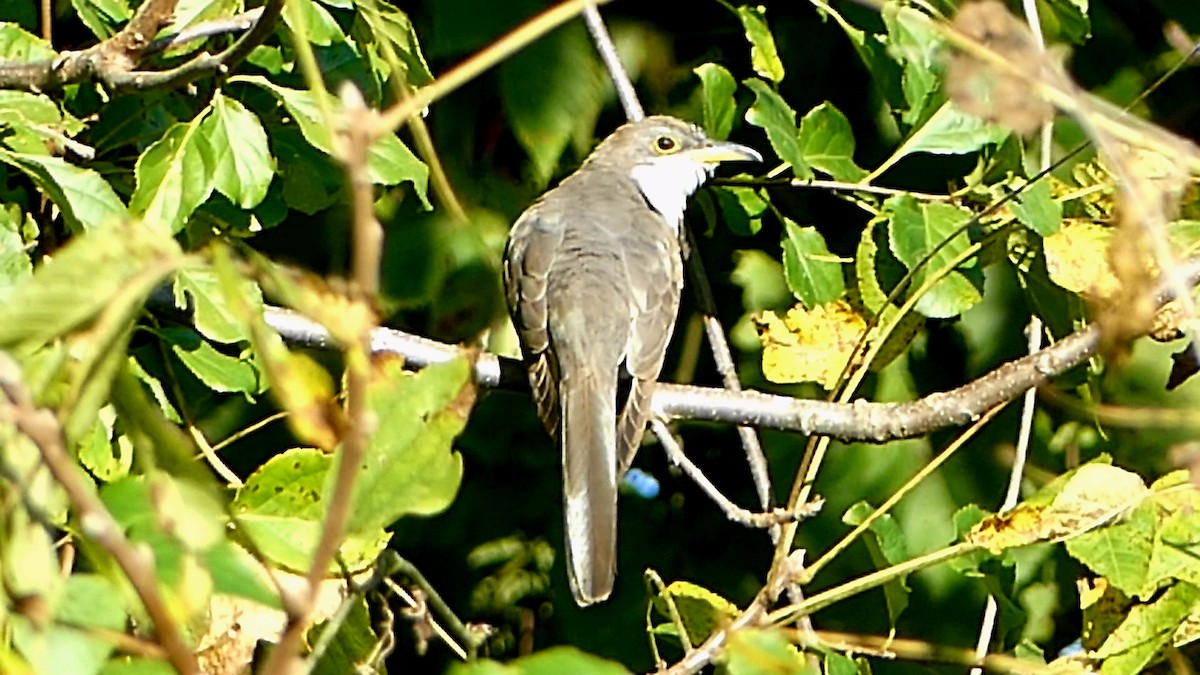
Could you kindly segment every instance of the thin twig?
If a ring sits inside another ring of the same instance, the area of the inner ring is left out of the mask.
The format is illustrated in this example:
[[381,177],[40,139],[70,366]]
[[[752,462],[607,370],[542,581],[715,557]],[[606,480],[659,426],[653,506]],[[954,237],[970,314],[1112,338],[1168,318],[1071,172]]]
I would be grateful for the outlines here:
[[645,117],[645,113],[638,99],[631,80],[621,63],[617,51],[597,6],[589,3],[584,10],[585,22],[594,44],[604,63],[616,90],[618,98],[624,110],[628,121],[639,121]]
[[[463,650],[457,643],[466,644],[466,651],[473,656],[488,634],[472,628],[460,620],[433,585],[429,582],[414,564],[392,551],[388,551],[383,554],[387,557],[380,563],[382,573],[386,576],[402,575],[410,579],[425,596],[425,601],[446,624],[451,631],[442,638],[458,653]],[[463,659],[468,655],[460,654]]]
[[[271,654],[263,671],[269,675],[290,672],[317,601],[320,583],[326,576],[341,543],[350,514],[350,504],[355,480],[362,462],[370,432],[366,397],[370,374],[370,330],[368,326],[357,343],[346,346],[346,405],[348,425],[342,436],[334,487],[327,506],[321,534],[306,577],[307,591],[300,607],[289,608],[287,626],[278,644]],[[367,167],[372,140],[370,135],[375,117],[354,85],[346,82],[342,91],[343,125],[339,153],[346,168],[351,188],[352,240],[353,246],[352,274],[358,294],[371,301],[377,296],[379,285],[379,259],[382,242],[382,229],[374,214],[374,194]]]
[[203,22],[172,35],[165,36],[151,43],[145,51],[145,55],[153,55],[197,40],[224,35],[243,32],[253,27],[263,13],[263,8],[259,7],[228,18],[219,19]]
[[948,446],[915,474],[867,517],[819,558],[804,569],[803,577],[797,580],[798,583],[806,583],[816,576],[825,566],[872,526],[872,524],[889,512],[902,498],[909,493],[926,478],[934,473],[997,415],[1003,410],[1006,404],[1000,404],[990,410],[965,430]]
[[[691,253],[687,260],[693,295],[702,314],[705,331],[715,363],[725,388],[736,394],[742,390],[735,366],[724,331],[717,316],[717,310],[703,262],[696,247],[694,232],[685,221],[683,230]],[[755,429],[747,425],[738,426],[738,432],[749,467],[761,508],[765,510],[773,506],[773,497],[766,459]],[[772,541],[778,541],[780,533],[777,529],[771,531]]]
[[12,424],[38,448],[44,463],[66,494],[78,516],[82,534],[93,540],[112,557],[130,582],[154,624],[155,631],[173,666],[184,675],[199,674],[199,667],[160,594],[152,556],[147,549],[139,550],[126,538],[120,526],[94,492],[80,475],[65,446],[61,427],[51,411],[36,407],[22,382],[20,367],[7,356],[0,356],[0,387],[6,400],[0,408],[0,419]]
[[678,441],[674,438],[666,424],[658,419],[651,419],[650,424],[671,463],[677,466],[704,492],[716,503],[730,520],[748,527],[767,528],[795,520],[797,516],[785,510],[777,509],[762,513],[755,513],[738,506],[722,494],[703,473],[684,453]]

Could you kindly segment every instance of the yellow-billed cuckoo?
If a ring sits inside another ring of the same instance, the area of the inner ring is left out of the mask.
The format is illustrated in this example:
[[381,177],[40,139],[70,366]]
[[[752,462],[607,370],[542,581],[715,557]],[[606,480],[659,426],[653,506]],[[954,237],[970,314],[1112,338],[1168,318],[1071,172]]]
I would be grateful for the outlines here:
[[[581,167],[526,210],[512,228],[505,256],[504,275],[508,303],[520,340],[539,416],[562,450],[568,579],[575,599],[582,606],[606,599],[612,590],[615,574],[617,493],[619,477],[629,468],[651,415],[649,404],[676,318],[682,285],[681,228],[687,198],[708,179],[719,162],[730,160],[762,160],[759,154],[746,146],[710,140],[698,127],[664,115],[625,124],[597,146]],[[619,380],[629,382],[623,402],[620,398]]]

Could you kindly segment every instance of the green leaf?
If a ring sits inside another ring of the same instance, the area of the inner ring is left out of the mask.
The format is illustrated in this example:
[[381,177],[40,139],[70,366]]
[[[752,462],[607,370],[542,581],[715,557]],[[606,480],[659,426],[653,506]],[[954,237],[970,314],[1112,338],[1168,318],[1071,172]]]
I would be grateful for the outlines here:
[[773,37],[768,27],[765,17],[765,9],[760,5],[753,6],[746,5],[737,8],[736,12],[743,25],[746,36],[751,45],[751,62],[756,73],[762,77],[777,83],[783,79],[785,72],[779,57]]
[[[368,160],[368,175],[373,184],[396,185],[402,182],[410,182],[426,209],[431,208],[427,198],[428,168],[393,133],[378,139],[370,148]],[[329,128],[325,125],[317,93],[293,89],[278,85],[260,76],[240,76],[231,78],[230,82],[244,82],[263,88],[274,96],[288,111],[309,144],[328,155],[333,156],[333,148]],[[340,115],[340,102],[332,95],[325,95],[325,104],[334,116]]]
[[329,46],[336,42],[346,42],[347,38],[334,18],[324,7],[310,0],[290,0],[283,8],[282,16],[289,29],[298,36],[303,35],[310,43],[320,46]]
[[[890,514],[886,514],[871,523],[864,539],[871,559],[877,569],[883,569],[901,563],[909,558],[907,544],[900,526]],[[884,584],[883,588],[890,626],[894,629],[900,616],[907,607],[910,590],[907,586],[905,576]],[[850,526],[857,526],[866,521],[875,509],[869,503],[859,501],[843,514],[842,521]]]
[[785,237],[782,241],[785,276],[789,287],[796,298],[809,308],[840,298],[845,292],[842,263],[828,249],[823,236],[813,227],[802,227],[785,217]]
[[[189,307],[193,313],[193,324],[200,333],[210,340],[225,343],[233,343],[248,340],[250,336],[249,329],[233,308],[229,307],[224,297],[219,277],[212,268],[188,268],[178,272],[175,278],[174,295],[176,306],[181,308]],[[239,293],[254,313],[261,312],[264,305],[261,290],[251,279],[241,279]]]
[[1088,14],[1089,0],[1038,0],[1037,6],[1043,32],[1047,37],[1058,36],[1064,41],[1082,46],[1091,36],[1091,24]]
[[226,97],[219,90],[213,97],[211,114],[205,118],[200,129],[206,136],[214,161],[214,188],[244,210],[252,208],[262,201],[275,174],[275,164],[269,150],[266,133],[257,117],[236,100]]
[[[701,643],[720,627],[737,616],[739,610],[732,602],[705,588],[689,582],[674,581],[653,598],[653,606],[660,616],[670,617],[670,604],[674,604],[690,640],[693,645]],[[667,624],[673,629],[673,625]]]
[[415,374],[404,372],[400,360],[386,361],[368,389],[368,404],[378,424],[370,439],[355,485],[347,532],[369,532],[389,525],[404,515],[430,515],[444,510],[453,501],[462,477],[462,457],[452,449],[453,441],[463,429],[474,399],[470,366],[464,358],[431,366]]
[[73,239],[55,255],[53,260],[38,267],[32,276],[16,287],[0,310],[5,319],[0,325],[0,346],[32,348],[64,335],[105,313],[126,312],[130,319],[154,287],[182,261],[182,254],[177,244],[168,236],[137,225],[122,225],[94,231]]
[[[521,146],[530,157],[534,178],[539,185],[547,182],[553,173],[562,154],[575,137],[584,136],[590,140],[598,116],[609,89],[607,77],[583,26],[574,23],[538,40],[500,65],[498,73],[504,114]],[[555,91],[553,98],[545,96],[546,91]]]
[[734,96],[737,84],[732,75],[722,66],[712,63],[705,63],[692,70],[700,78],[702,86],[701,93],[704,129],[711,138],[722,140],[727,138],[731,130],[737,106]]
[[[887,199],[883,210],[891,215],[889,226],[890,246],[897,259],[911,270],[917,269],[912,288],[916,289],[928,276],[947,267],[972,245],[964,226],[973,217],[970,211],[950,204],[940,203],[920,203],[908,194]],[[917,311],[930,318],[945,318],[958,315],[981,300],[982,278],[974,259],[969,259],[932,286],[916,305]]]
[[1151,603],[1135,605],[1126,618],[1108,637],[1095,655],[1102,660],[1101,673],[1114,674],[1143,672],[1161,650],[1170,644],[1172,637],[1188,617],[1200,607],[1200,587],[1181,582],[1172,585]]
[[795,111],[783,100],[781,96],[762,80],[748,79],[742,83],[756,94],[756,100],[745,116],[746,121],[765,130],[772,147],[780,158],[791,166],[797,178],[808,179],[814,176],[804,157],[795,120]]
[[791,642],[784,631],[776,629],[756,629],[737,630],[729,639],[729,644],[724,654],[725,664],[724,672],[728,675],[771,675],[779,673],[810,673],[805,657]]
[[21,62],[27,62],[52,59],[57,55],[48,42],[24,30],[14,23],[0,23],[0,58],[10,59]]
[[112,406],[105,406],[99,409],[95,423],[90,432],[80,445],[77,454],[80,462],[98,480],[104,482],[113,482],[128,475],[132,462],[133,449],[128,439],[123,436],[113,439],[113,427],[116,416]]
[[888,242],[888,235],[885,220],[877,218],[868,223],[860,238],[855,257],[855,280],[858,294],[866,309],[875,314],[881,314],[887,307],[887,298],[898,285],[906,273],[906,268],[894,255]]
[[[337,632],[330,642],[328,647],[310,671],[314,675],[340,675],[346,673],[362,672],[364,664],[370,664],[372,657],[378,654],[380,638],[376,635],[370,615],[370,610],[364,597],[360,596],[353,602],[347,615],[337,628]],[[308,636],[309,641],[314,644],[330,626],[327,621],[315,626]]]
[[0,304],[7,299],[14,287],[32,275],[32,264],[23,235],[22,221],[26,217],[15,204],[6,208],[0,207]]
[[4,151],[0,151],[0,160],[19,169],[31,178],[38,187],[47,194],[60,210],[67,225],[77,233],[96,228],[128,217],[128,211],[109,184],[95,171],[70,164],[61,158]]
[[977,151],[987,145],[999,145],[1012,133],[1006,128],[986,122],[979,118],[962,112],[947,101],[922,125],[914,130],[902,144],[872,175],[878,175],[908,155],[919,153],[946,155],[966,154]]
[[191,328],[167,328],[157,331],[170,345],[172,351],[188,369],[208,388],[220,393],[239,392],[248,394],[257,393],[263,390],[264,384],[256,366],[247,349],[238,357],[222,354]]
[[1062,227],[1063,208],[1061,203],[1053,199],[1049,179],[1043,179],[1023,187],[1011,204],[1011,209],[1021,223],[1036,233],[1044,237],[1049,236],[1057,232]]
[[433,81],[433,77],[422,53],[413,26],[405,13],[380,0],[354,0],[353,4],[357,10],[357,17],[351,32],[358,44],[376,44],[391,65],[393,58],[404,68],[404,80],[410,87],[421,87]]
[[[231,507],[238,530],[252,542],[258,551],[270,561],[295,571],[307,571],[321,535],[325,510],[325,487],[332,470],[334,457],[312,448],[294,448],[271,458],[251,475],[237,494]],[[340,549],[340,555],[350,571],[359,571],[369,565],[385,547],[390,535],[381,529],[369,532],[359,529],[357,533],[349,532]]]
[[762,225],[760,217],[767,210],[767,202],[755,188],[731,186],[721,186],[709,191],[715,198],[720,209],[723,222],[733,233],[744,236],[750,236],[758,232]]
[[811,110],[801,121],[799,132],[799,141],[804,159],[810,166],[827,173],[836,180],[854,182],[866,176],[867,172],[856,165],[853,159],[855,141],[849,122],[841,112],[830,103],[826,102]]
[[248,599],[268,607],[281,608],[281,603],[276,588],[263,564],[240,546],[225,539],[203,552],[202,558],[212,575],[215,592]]
[[455,662],[449,671],[449,675],[560,675],[566,673],[581,675],[628,675],[629,671],[622,665],[580,651],[574,647],[564,646],[556,646],[504,663],[482,659],[466,663]]
[[213,189],[216,166],[212,149],[205,134],[199,130],[206,111],[190,122],[173,124],[161,138],[146,149],[137,160],[135,167],[136,187],[130,201],[130,211],[141,218],[147,225],[172,233],[181,231],[194,210],[207,200]]
[[109,38],[116,32],[118,28],[132,16],[132,11],[129,6],[127,0],[71,0],[71,4],[75,9],[80,21],[84,23],[92,33],[102,40]]
[[895,3],[884,6],[881,14],[887,33],[885,40],[888,54],[902,66],[903,74],[900,81],[907,107],[903,112],[902,119],[907,125],[914,125],[927,116],[928,106],[936,101],[935,94],[941,86],[940,72],[943,41],[930,18],[916,8]]

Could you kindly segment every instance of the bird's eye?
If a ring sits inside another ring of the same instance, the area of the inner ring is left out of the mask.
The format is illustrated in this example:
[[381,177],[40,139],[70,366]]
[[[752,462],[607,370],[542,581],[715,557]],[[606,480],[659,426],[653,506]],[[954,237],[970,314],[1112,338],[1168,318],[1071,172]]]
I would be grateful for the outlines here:
[[659,136],[654,142],[654,146],[657,152],[661,154],[667,154],[676,151],[678,148],[678,141],[674,138],[670,136]]

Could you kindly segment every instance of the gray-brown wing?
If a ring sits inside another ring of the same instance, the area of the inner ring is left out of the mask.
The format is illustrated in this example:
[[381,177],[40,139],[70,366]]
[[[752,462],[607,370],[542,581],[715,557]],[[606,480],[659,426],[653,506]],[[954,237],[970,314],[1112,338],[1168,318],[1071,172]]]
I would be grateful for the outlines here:
[[639,252],[627,257],[626,264],[635,293],[635,308],[626,358],[626,368],[634,378],[618,421],[617,434],[618,476],[629,468],[640,444],[651,415],[650,400],[661,372],[666,352],[677,317],[683,278],[679,239],[655,216],[655,227],[640,228],[640,232],[649,236],[643,245],[631,249]]
[[547,310],[548,275],[563,235],[563,229],[527,211],[515,224],[506,249],[503,270],[508,306],[521,343],[523,356],[528,368],[530,382],[539,417],[550,434],[556,436],[560,413],[558,396],[558,366],[549,350],[550,340]]

